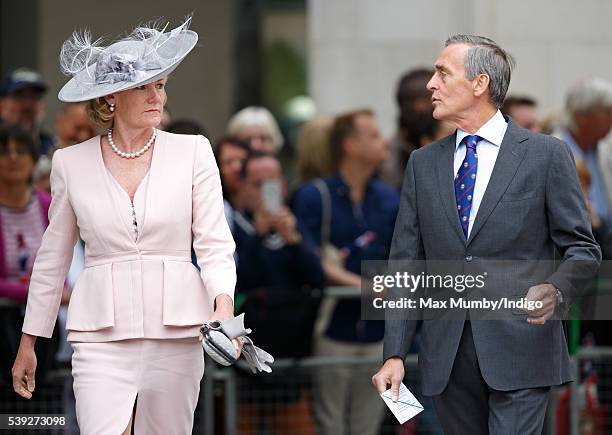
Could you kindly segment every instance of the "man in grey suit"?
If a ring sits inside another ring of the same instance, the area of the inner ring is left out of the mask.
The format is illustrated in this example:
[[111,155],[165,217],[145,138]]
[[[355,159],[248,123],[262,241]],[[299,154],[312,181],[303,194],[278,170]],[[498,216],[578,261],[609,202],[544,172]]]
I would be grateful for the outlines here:
[[[453,122],[457,127],[456,133],[412,153],[406,169],[390,260],[450,260],[462,262],[464,270],[487,260],[520,260],[524,263],[562,258],[558,267],[543,280],[522,291],[528,301],[541,301],[541,307],[530,311],[520,320],[477,320],[474,312],[466,309],[462,320],[423,320],[419,360],[423,393],[433,397],[434,407],[446,434],[541,434],[550,387],[572,381],[570,362],[562,321],[550,319],[555,312],[580,293],[596,272],[601,260],[600,250],[592,235],[587,212],[571,155],[566,144],[552,137],[528,132],[499,112],[509,85],[513,58],[489,38],[458,34],[448,39],[435,64],[435,72],[426,87],[431,91],[435,119]],[[417,320],[386,320],[383,367],[371,379],[380,393],[391,387],[393,397],[397,398],[400,383],[404,376],[404,361],[417,327]]]

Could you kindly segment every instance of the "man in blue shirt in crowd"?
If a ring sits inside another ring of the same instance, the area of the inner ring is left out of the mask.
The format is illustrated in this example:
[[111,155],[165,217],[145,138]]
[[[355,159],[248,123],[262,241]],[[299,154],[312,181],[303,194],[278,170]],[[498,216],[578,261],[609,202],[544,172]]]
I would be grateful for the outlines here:
[[576,83],[570,88],[566,97],[564,116],[561,129],[556,131],[554,135],[568,144],[576,160],[583,160],[587,166],[591,176],[591,184],[588,195],[595,212],[601,220],[608,225],[612,225],[612,208],[610,204],[612,181],[606,173],[609,169],[608,164],[601,154],[600,141],[608,135],[612,122],[612,84],[600,78],[589,78]]
[[[319,248],[323,258],[323,265],[328,285],[361,287],[361,260],[385,260],[388,254],[399,204],[399,196],[397,192],[375,178],[375,173],[389,154],[388,143],[381,135],[373,113],[368,110],[359,110],[337,117],[330,133],[330,144],[335,173],[329,177],[306,184],[297,193],[294,202],[294,209],[303,237]],[[345,367],[327,368],[319,374],[314,403],[317,420],[322,434],[357,433],[366,435],[378,433],[384,413],[383,402],[371,388],[370,379],[372,370],[364,369],[364,373]],[[360,299],[346,299],[338,301],[323,336],[316,339],[315,354],[323,356],[363,357],[380,355],[384,330],[383,321],[366,321],[361,319]]]

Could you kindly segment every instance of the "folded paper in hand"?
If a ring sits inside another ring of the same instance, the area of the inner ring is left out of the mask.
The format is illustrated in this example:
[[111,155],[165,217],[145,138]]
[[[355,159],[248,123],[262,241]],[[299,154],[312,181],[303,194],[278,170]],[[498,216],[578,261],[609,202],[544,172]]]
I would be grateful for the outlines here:
[[399,394],[397,402],[393,402],[392,398],[391,389],[387,390],[380,394],[386,404],[400,423],[401,425],[424,410],[422,405],[403,383],[400,384]]

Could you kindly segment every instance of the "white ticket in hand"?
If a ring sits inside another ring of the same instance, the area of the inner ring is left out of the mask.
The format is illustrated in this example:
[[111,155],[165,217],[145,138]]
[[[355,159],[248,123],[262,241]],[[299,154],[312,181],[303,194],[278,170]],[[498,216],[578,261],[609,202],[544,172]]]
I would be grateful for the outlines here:
[[422,405],[403,383],[400,384],[399,394],[397,402],[393,402],[391,393],[391,389],[386,390],[385,392],[381,393],[381,397],[397,419],[401,425],[402,424],[409,420],[424,410]]

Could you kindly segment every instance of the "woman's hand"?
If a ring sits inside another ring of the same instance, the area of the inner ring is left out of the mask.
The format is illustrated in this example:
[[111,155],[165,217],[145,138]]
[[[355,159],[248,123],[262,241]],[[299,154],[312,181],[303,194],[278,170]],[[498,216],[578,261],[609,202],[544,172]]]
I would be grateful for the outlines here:
[[62,305],[68,305],[70,300],[71,294],[71,289],[65,285],[63,289],[62,295],[60,303]]
[[228,295],[223,293],[218,295],[215,299],[215,309],[213,314],[207,323],[210,323],[216,320],[221,322],[227,320],[234,319],[234,311],[233,302],[232,298]]
[[[217,321],[222,322],[226,320],[234,319],[234,312],[233,301],[229,295],[223,294],[219,294],[215,299],[215,310],[212,316],[207,322],[209,324],[212,322]],[[237,356],[239,357],[241,353],[243,345],[242,341],[234,339],[232,341],[237,352]],[[203,336],[200,332],[199,336],[199,340],[202,341],[203,340]]]
[[34,346],[37,337],[23,333],[21,339],[18,351],[12,370],[13,387],[15,392],[25,399],[31,399],[35,388],[35,373],[37,362]]

